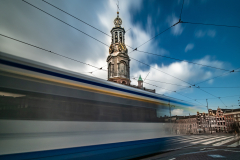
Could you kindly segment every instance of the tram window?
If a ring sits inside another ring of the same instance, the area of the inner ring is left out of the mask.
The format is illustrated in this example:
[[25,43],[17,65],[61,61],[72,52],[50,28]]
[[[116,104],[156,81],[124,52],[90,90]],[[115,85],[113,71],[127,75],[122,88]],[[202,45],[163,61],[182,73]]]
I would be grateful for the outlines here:
[[98,101],[82,99],[60,96],[25,91],[7,92],[0,90],[0,119],[28,120],[49,120],[78,121],[97,121],[101,120],[106,121],[131,121],[129,122],[138,121],[158,121],[156,114],[156,110],[154,109],[147,108],[123,104],[114,103]]

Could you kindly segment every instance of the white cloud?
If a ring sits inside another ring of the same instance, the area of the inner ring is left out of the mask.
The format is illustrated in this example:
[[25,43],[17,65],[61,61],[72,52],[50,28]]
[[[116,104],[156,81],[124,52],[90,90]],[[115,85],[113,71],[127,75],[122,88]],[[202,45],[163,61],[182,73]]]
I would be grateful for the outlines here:
[[[140,70],[131,74],[135,77],[139,77],[137,76],[141,75],[143,79],[148,75],[146,82],[148,82],[143,84],[147,88],[156,89],[157,93],[163,94],[167,93],[171,93],[176,90],[189,86],[190,85],[184,82],[189,82],[193,84],[201,81],[206,80],[217,75],[221,73],[220,71],[216,70],[208,70],[207,68],[200,65],[197,65],[185,62],[181,61],[183,62],[174,62],[166,66],[166,65],[153,64],[151,69],[147,70],[144,71]],[[212,60],[207,56],[199,60],[193,61],[194,62],[217,67],[223,67],[224,64],[222,62],[214,60]],[[172,85],[164,83],[160,82],[165,82],[175,84],[181,85],[183,86]],[[132,84],[133,84],[137,85],[137,81],[133,80],[132,79]],[[155,85],[159,87],[150,86]],[[146,84],[148,83],[152,84],[150,85]],[[151,80],[155,80],[155,81],[151,81]],[[161,81],[159,82],[155,82],[157,81]]]
[[214,30],[204,30],[206,31],[201,30],[197,30],[195,33],[195,37],[200,38],[207,36],[213,38],[216,36],[216,31]]
[[[0,9],[4,14],[0,14],[0,22],[1,20],[0,30],[7,35],[33,44],[52,51],[99,67],[107,65],[106,59],[108,55],[109,48],[66,25],[31,7],[21,1],[10,0],[0,4]],[[204,80],[216,75],[218,71],[207,71],[201,66],[191,64],[184,62],[174,62],[168,65],[158,64],[152,64],[150,65],[166,73],[163,73],[152,68],[147,69],[135,61],[131,59],[131,76],[137,77],[141,74],[144,79],[150,70],[147,80],[149,79],[178,84],[186,86],[186,83],[179,80],[166,74],[167,73],[186,81],[194,82]],[[59,0],[58,3],[52,1],[53,4],[61,8],[103,31],[109,34],[114,25],[113,21],[116,17],[116,1],[112,0],[106,1],[95,1],[90,6],[88,1],[74,1],[75,5],[68,2]],[[77,72],[86,73],[97,69],[63,58],[34,48],[0,37],[0,45],[1,51],[52,65]],[[132,28],[126,35],[125,39],[127,45],[134,47],[139,46],[154,35],[152,27],[152,21],[150,17],[148,18],[147,31],[143,30],[140,24],[136,23],[133,24],[131,18],[131,10],[134,6],[136,10],[141,8],[141,1],[127,1],[121,1],[120,19],[121,17],[123,22],[122,26],[126,29]],[[107,44],[110,44],[111,38],[72,18],[52,8],[41,1],[33,1],[32,3],[56,16]],[[140,48],[142,50],[152,52],[159,54],[170,54],[167,50],[160,47],[158,41],[150,41]],[[169,85],[162,83],[146,81],[163,88],[166,88],[167,90],[144,84],[147,88],[155,88],[158,93],[171,93],[168,90],[174,90],[179,89],[179,86]],[[194,62],[197,62],[218,67],[222,67],[223,63],[216,61],[212,61],[208,56]],[[146,63],[149,63],[148,58],[149,55],[132,52],[130,56]],[[180,23],[172,29],[172,34],[179,35],[184,31]],[[107,80],[107,72],[103,71],[97,71],[93,73],[93,75]],[[177,23],[178,19],[173,14],[169,19],[169,24]],[[138,84],[133,79],[131,84]],[[87,6],[91,8],[86,10]],[[213,36],[213,33],[208,34]]]
[[172,110],[171,114],[173,115],[171,116],[179,115],[177,116],[182,116],[184,111],[183,109],[175,109],[173,110]]
[[194,44],[190,43],[185,47],[185,52],[186,52],[193,49],[194,48]]
[[[182,23],[181,25],[180,23],[176,25],[171,28],[171,33],[176,36],[181,35],[183,31]],[[179,19],[174,15],[176,14],[171,14],[173,15],[168,16],[167,21],[168,25],[171,26],[179,21]]]

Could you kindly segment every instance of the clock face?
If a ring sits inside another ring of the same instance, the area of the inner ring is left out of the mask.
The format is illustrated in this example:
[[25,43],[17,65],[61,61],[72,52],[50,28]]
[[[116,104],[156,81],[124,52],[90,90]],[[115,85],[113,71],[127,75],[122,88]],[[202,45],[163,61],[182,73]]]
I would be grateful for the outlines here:
[[114,21],[114,24],[117,25],[121,25],[122,24],[122,20],[120,18],[116,18]]

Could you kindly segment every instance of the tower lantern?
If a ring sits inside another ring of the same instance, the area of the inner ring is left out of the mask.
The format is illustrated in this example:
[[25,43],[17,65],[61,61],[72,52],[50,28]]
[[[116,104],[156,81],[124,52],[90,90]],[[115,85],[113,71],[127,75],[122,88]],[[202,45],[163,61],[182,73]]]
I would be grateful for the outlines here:
[[129,73],[130,67],[130,60],[128,55],[128,51],[125,45],[125,32],[124,28],[121,27],[122,23],[122,21],[120,17],[119,16],[119,12],[117,12],[117,16],[114,20],[114,23],[115,27],[113,27],[111,31],[110,30],[112,36],[112,40],[111,44],[109,48],[109,56],[107,57],[108,69],[108,80],[111,81],[127,85],[130,85],[130,71]]

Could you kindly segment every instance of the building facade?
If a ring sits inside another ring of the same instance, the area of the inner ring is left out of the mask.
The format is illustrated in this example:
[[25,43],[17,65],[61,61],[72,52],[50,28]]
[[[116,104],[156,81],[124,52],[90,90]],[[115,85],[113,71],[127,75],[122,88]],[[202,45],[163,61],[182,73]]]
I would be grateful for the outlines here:
[[176,130],[177,134],[197,134],[197,116],[195,115],[191,116],[182,116],[177,118],[176,121]]
[[217,123],[216,132],[226,132],[226,128],[224,115],[223,114],[223,110],[222,110],[218,107],[216,111],[216,117]]
[[233,130],[232,126],[235,122],[238,126],[239,128],[240,126],[240,109],[234,109],[230,110],[225,110],[224,113],[225,124],[227,131],[227,132],[231,132]]

